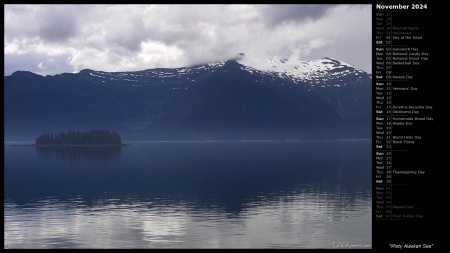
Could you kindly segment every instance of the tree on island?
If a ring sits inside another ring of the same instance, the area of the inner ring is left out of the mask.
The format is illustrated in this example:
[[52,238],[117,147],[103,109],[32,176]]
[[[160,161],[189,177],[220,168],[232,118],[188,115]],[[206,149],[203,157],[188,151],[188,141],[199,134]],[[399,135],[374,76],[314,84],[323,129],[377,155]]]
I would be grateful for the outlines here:
[[45,133],[36,139],[36,145],[122,145],[120,135],[115,131],[111,132],[107,130],[94,130],[82,133],[78,131],[74,131],[70,130],[69,132],[63,132],[56,134],[49,134]]

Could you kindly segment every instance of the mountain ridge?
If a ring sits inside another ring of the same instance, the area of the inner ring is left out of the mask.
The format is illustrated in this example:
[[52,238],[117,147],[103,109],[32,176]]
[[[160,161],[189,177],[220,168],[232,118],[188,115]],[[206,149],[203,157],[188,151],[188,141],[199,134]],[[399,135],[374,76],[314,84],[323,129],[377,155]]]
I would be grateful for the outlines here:
[[[242,135],[261,133],[275,134],[284,133],[301,136],[309,135],[356,136],[370,137],[371,113],[371,75],[349,64],[330,58],[324,58],[295,65],[285,60],[265,62],[277,67],[270,69],[255,69],[244,54],[237,58],[225,61],[188,67],[147,69],[139,71],[109,72],[84,69],[77,73],[64,73],[46,77],[24,71],[18,71],[9,76],[5,76],[5,136],[30,135],[40,131],[63,131],[70,129],[88,130],[94,128],[104,128],[115,129],[123,133],[135,136],[144,135],[163,135],[167,133],[206,133],[216,134],[242,132]],[[296,66],[297,72],[287,70]]]

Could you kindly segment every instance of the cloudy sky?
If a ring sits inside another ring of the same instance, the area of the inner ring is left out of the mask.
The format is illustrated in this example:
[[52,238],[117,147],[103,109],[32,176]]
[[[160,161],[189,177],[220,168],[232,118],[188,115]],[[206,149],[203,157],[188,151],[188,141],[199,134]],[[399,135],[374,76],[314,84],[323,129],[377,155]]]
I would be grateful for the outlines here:
[[292,61],[319,59],[326,56],[341,60],[371,73],[371,5],[208,5],[159,5],[4,5],[4,74],[8,75],[18,70],[25,70],[44,75],[51,75],[67,72],[77,72],[87,68],[102,71],[130,71],[161,67],[180,67],[229,59],[241,52],[261,59],[286,58]]

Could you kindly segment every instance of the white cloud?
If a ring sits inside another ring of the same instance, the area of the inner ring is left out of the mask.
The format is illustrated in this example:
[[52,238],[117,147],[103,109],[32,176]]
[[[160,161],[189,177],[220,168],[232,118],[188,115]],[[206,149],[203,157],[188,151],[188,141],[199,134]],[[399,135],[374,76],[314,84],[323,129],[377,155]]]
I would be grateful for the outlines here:
[[44,62],[41,62],[36,66],[41,70],[45,69]]

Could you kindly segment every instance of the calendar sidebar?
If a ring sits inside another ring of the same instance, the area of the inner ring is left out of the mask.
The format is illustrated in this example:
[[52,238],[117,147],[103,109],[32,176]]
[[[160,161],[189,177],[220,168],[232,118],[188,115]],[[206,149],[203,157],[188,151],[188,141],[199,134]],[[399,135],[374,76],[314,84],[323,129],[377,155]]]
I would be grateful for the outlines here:
[[444,221],[440,217],[445,186],[438,183],[438,174],[442,175],[444,169],[442,143],[448,138],[441,132],[443,121],[441,97],[439,90],[443,91],[444,82],[439,77],[436,67],[439,63],[438,36],[435,32],[438,5],[427,4],[381,3],[372,5],[372,46],[373,75],[372,94],[372,149],[373,227],[373,249],[436,248],[440,246],[438,242],[438,226]]

